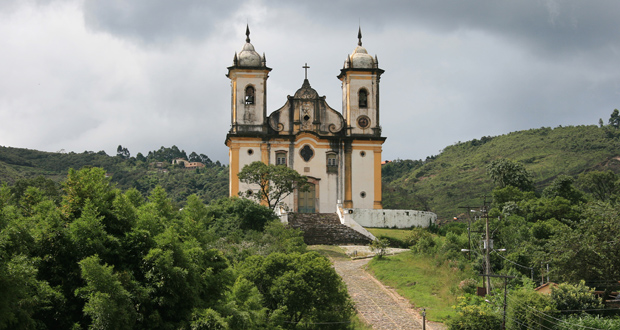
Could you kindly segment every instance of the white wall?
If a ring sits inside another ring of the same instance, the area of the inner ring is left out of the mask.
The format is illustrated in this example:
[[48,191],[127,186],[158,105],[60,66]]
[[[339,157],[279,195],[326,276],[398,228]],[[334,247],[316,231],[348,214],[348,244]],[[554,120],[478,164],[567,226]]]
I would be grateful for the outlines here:
[[411,210],[363,209],[354,208],[356,209],[344,209],[345,217],[349,217],[358,224],[364,227],[387,228],[400,228],[423,227],[428,227],[430,223],[436,223],[437,217],[435,213],[424,211]]

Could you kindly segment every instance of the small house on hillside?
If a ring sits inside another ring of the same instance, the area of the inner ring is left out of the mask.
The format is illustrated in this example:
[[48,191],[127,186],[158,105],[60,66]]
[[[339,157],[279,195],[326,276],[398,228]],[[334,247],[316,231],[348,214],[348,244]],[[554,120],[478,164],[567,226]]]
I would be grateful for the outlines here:
[[173,166],[174,165],[178,165],[183,164],[183,166],[185,169],[189,169],[204,168],[205,166],[203,163],[199,162],[190,162],[182,158],[177,158],[172,161]]

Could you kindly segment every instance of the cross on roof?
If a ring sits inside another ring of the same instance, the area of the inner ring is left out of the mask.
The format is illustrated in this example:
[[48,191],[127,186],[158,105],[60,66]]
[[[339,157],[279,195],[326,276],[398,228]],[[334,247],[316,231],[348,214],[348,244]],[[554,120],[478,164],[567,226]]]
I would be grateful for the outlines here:
[[306,69],[305,70],[305,79],[307,79],[307,69],[310,68],[307,64],[306,62],[305,64],[302,68]]

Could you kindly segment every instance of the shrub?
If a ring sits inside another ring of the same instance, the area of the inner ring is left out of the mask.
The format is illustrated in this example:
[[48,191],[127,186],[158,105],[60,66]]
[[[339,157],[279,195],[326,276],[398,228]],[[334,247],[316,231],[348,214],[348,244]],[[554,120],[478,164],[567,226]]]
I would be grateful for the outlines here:
[[374,240],[373,240],[370,246],[371,251],[375,252],[376,255],[379,259],[386,255],[389,244],[389,241],[385,239],[379,238]]
[[603,305],[600,298],[593,295],[593,290],[586,286],[583,280],[578,284],[574,285],[566,283],[559,284],[557,287],[552,288],[551,298],[555,301],[558,310],[570,310],[593,309],[598,309],[603,307]]
[[605,318],[597,315],[597,316],[585,314],[586,315],[573,315],[563,318],[564,323],[559,323],[556,329],[559,330],[588,329],[620,329],[620,318]]
[[464,292],[470,294],[474,294],[476,290],[478,283],[478,281],[470,278],[471,279],[466,279],[460,282],[459,284],[459,288]]
[[507,306],[507,329],[523,330],[542,327],[544,329],[553,329],[553,320],[548,319],[544,314],[555,311],[555,305],[550,295],[540,294],[527,286],[513,292],[512,293]]
[[501,327],[502,320],[498,312],[493,309],[491,305],[485,302],[482,298],[475,296],[458,297],[458,304],[454,307],[457,311],[457,316],[448,321],[448,330],[493,330],[500,329]]
[[403,240],[398,238],[384,235],[379,235],[375,238],[388,241],[388,245],[389,247],[400,248],[409,248],[410,246],[407,240]]

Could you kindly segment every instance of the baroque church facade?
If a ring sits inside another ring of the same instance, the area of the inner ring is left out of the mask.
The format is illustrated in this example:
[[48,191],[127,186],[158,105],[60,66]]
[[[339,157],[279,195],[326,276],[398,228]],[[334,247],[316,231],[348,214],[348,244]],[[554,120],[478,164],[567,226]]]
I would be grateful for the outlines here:
[[378,66],[377,56],[371,57],[362,45],[361,29],[358,33],[358,43],[352,54],[348,55],[338,76],[342,83],[342,112],[335,110],[311,86],[307,77],[293,96],[288,96],[283,106],[267,115],[267,79],[271,69],[266,64],[265,55],[258,55],[250,41],[250,33],[247,27],[245,44],[240,52],[235,54],[232,66],[228,67],[227,77],[231,80],[231,126],[225,142],[229,149],[230,179],[229,193],[233,197],[241,192],[254,191],[258,188],[241,182],[236,175],[244,166],[256,161],[290,167],[308,178],[310,189],[289,195],[283,202],[290,211],[305,213],[335,213],[339,201],[345,208],[370,209],[381,209],[381,159],[382,145],[386,138],[381,136],[379,82],[383,71]]

